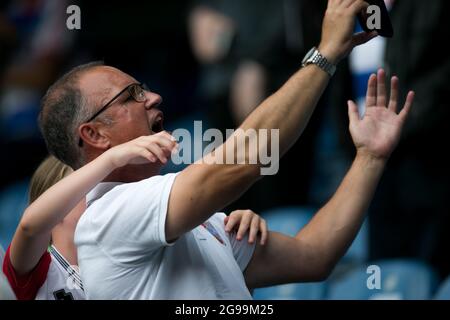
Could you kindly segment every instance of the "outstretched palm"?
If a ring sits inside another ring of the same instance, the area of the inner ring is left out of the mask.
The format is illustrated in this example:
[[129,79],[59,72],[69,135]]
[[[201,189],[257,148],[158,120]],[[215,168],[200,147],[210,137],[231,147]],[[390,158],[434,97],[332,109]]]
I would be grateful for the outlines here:
[[409,92],[404,106],[399,114],[397,114],[398,90],[398,78],[394,77],[391,80],[391,96],[388,103],[386,96],[385,73],[383,70],[379,70],[377,75],[371,75],[369,79],[366,100],[366,109],[364,117],[360,120],[356,106],[353,101],[349,101],[350,132],[354,143],[358,151],[364,152],[378,158],[388,158],[398,143],[403,125],[410,110],[414,97],[414,92]]

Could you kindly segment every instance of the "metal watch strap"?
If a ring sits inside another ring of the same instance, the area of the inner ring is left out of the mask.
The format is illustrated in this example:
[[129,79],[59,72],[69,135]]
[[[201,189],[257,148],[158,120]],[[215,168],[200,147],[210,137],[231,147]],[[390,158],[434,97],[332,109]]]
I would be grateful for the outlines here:
[[303,66],[309,65],[310,64],[314,64],[329,74],[331,78],[334,74],[336,70],[336,66],[328,61],[318,50],[317,48],[314,48],[310,51],[314,51],[313,52],[309,54],[311,55],[307,60],[303,62]]

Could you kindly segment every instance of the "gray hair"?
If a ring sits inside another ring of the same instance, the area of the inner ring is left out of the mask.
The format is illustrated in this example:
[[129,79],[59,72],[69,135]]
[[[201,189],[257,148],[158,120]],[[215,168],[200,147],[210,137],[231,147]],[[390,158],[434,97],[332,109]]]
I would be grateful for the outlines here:
[[78,145],[79,137],[77,130],[79,125],[89,117],[89,109],[87,106],[87,97],[83,96],[78,84],[78,81],[81,74],[93,68],[104,65],[102,61],[97,61],[81,65],[74,68],[64,75],[53,84],[49,88],[41,101],[41,108],[38,120],[40,129],[43,136],[49,152],[57,158],[74,169],[77,169],[84,164],[84,157]]

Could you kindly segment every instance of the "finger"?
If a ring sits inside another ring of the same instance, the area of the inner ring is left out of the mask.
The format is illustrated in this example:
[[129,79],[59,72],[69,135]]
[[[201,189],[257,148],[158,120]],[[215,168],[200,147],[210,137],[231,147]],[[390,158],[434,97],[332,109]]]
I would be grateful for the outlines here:
[[366,43],[377,36],[378,36],[378,33],[376,31],[368,32],[363,31],[357,33],[352,36],[352,46],[355,47],[363,44]]
[[226,216],[224,220],[224,224],[226,225],[229,219],[229,216]]
[[170,142],[169,147],[164,147],[167,149],[169,158],[170,157],[172,153],[173,154],[177,153],[179,149],[179,146],[177,141],[169,140]]
[[344,0],[329,0],[328,3],[328,7],[333,7],[341,4]]
[[162,150],[164,154],[167,159],[170,159],[174,149],[171,149],[173,150],[163,147],[161,147],[161,151]]
[[172,134],[167,131],[162,131],[158,133],[157,132],[156,136],[163,136],[167,138],[172,141],[176,142],[177,141],[175,137],[171,135]]
[[237,240],[241,240],[245,234],[248,229],[249,229],[252,218],[252,215],[250,214],[245,214],[247,215],[243,215],[241,220],[240,223],[236,238]]
[[252,220],[250,225],[250,229],[248,241],[251,244],[253,244],[256,238],[257,234],[259,230],[260,223],[260,219],[259,216],[255,215]]
[[171,151],[171,155],[174,155],[178,153],[179,151],[179,146],[177,142],[174,147]]
[[415,92],[414,91],[410,91],[407,96],[405,104],[399,115],[400,116],[402,121],[405,121],[410,111],[414,100],[415,94]]
[[367,2],[358,0],[354,2],[349,6],[349,8],[354,15],[355,15],[363,10],[367,11],[366,10],[369,5]]
[[136,144],[139,147],[144,148],[150,150],[155,150],[152,148],[156,147],[160,149],[163,153],[165,157],[168,157],[170,154],[168,150],[172,147],[168,144],[166,139],[150,137],[144,137],[144,139],[137,141]]
[[357,106],[354,101],[349,100],[348,103],[348,113],[350,124],[355,123],[358,121],[359,121],[359,115]]
[[172,147],[177,144],[176,140],[173,136],[168,133],[164,131],[151,135],[144,136],[140,137],[138,141],[141,141],[147,143],[152,143],[157,142],[162,144],[167,147]]
[[386,91],[385,76],[385,72],[382,68],[378,70],[377,79],[377,100],[376,105],[379,106],[386,107]]
[[235,210],[234,212],[232,212],[228,218],[228,220],[225,226],[225,231],[227,232],[231,232],[236,225],[239,221],[241,217],[241,215],[240,214],[236,214]]
[[377,85],[377,77],[375,74],[371,74],[369,78],[368,83],[366,95],[366,107],[371,107],[376,105]]
[[172,154],[178,152],[178,144],[175,142],[166,138],[166,137],[159,136],[161,137],[155,137],[151,136],[146,138],[146,139],[138,144],[142,146],[147,147],[151,145],[158,145],[164,153],[164,154],[166,158],[170,158]]
[[398,78],[395,76],[394,75],[391,79],[390,99],[388,108],[390,111],[397,112],[398,92]]
[[130,157],[128,161],[129,164],[142,164],[147,162],[144,159],[148,161],[153,163],[157,161],[157,158],[149,151],[145,148],[137,146],[132,146],[129,150],[128,148],[129,155]]
[[347,8],[351,6],[351,5],[357,1],[358,0],[343,0],[342,2],[342,6],[346,7]]
[[260,227],[261,237],[260,244],[264,246],[267,240],[268,234],[268,230],[266,221],[264,219],[260,219]]
[[169,131],[164,130],[162,131],[161,131],[157,133],[150,135],[148,136],[164,136],[168,135],[171,136],[171,133],[167,132]]
[[153,144],[146,146],[146,149],[153,153],[161,162],[165,164],[167,161],[168,160],[164,152],[161,148],[161,147],[156,144]]
[[154,135],[153,136],[149,136],[145,137],[144,143],[150,144],[152,143],[156,143],[160,145],[160,146],[168,149],[171,150],[177,146],[177,143],[169,138],[171,137],[169,136],[170,137],[163,135],[158,136]]
[[157,161],[156,157],[149,151],[145,149],[141,149],[140,152],[141,157],[148,159],[149,161],[153,163]]

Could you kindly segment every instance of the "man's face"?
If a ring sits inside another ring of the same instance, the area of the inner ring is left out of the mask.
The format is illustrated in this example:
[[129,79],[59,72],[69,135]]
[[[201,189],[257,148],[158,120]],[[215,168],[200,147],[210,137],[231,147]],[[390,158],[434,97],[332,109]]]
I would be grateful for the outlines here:
[[[157,108],[163,99],[157,94],[145,90],[146,102],[136,102],[126,90],[102,113],[106,115],[113,120],[113,124],[104,126],[103,129],[106,133],[110,142],[110,147],[123,143],[144,135],[150,135],[162,131],[163,113]],[[83,75],[80,79],[80,88],[82,92],[88,99],[89,108],[93,114],[98,111],[118,93],[130,84],[139,82],[132,77],[115,68],[106,66],[101,66],[93,69]]]

